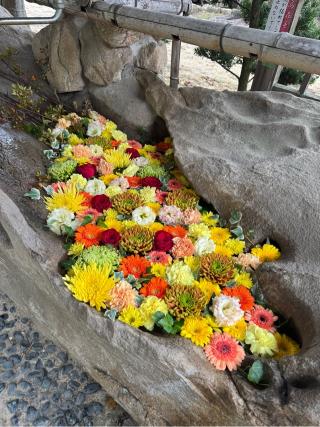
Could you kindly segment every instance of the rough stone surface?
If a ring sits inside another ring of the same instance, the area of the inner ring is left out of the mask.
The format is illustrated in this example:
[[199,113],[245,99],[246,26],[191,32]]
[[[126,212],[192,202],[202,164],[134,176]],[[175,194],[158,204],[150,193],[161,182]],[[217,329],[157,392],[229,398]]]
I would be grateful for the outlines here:
[[141,139],[145,139],[149,138],[157,140],[167,135],[167,131],[163,122],[154,112],[146,102],[142,90],[134,77],[128,77],[119,82],[113,83],[106,87],[102,88],[98,86],[93,86],[89,87],[89,92],[94,108],[116,122],[120,129],[124,130],[131,138]]
[[49,83],[59,93],[81,91],[84,87],[84,82],[82,76],[82,69],[80,59],[80,53],[78,35],[78,30],[72,17],[66,17],[57,23],[47,26],[34,36],[32,46],[34,55],[44,70]]
[[297,357],[280,360],[276,365],[270,364],[274,380],[269,388],[253,394],[251,387],[234,376],[235,384],[248,409],[256,414],[256,422],[264,424],[316,424],[320,414],[320,365],[318,357],[319,352],[320,318],[318,303],[320,296],[319,266],[318,255],[320,250],[319,225],[320,197],[319,193],[320,163],[319,143],[320,139],[320,104],[282,93],[251,93],[218,92],[199,88],[182,88],[178,91],[170,89],[150,73],[138,72],[138,79],[145,90],[146,98],[157,114],[164,119],[174,142],[176,159],[180,167],[198,192],[214,206],[227,219],[234,208],[243,212],[243,227],[256,230],[256,241],[262,241],[268,237],[278,242],[282,251],[282,259],[276,263],[265,264],[258,273],[259,282],[266,297],[272,306],[293,322],[303,345],[301,353]]
[[146,69],[155,73],[162,73],[167,63],[167,50],[165,42],[150,42],[144,46],[140,49],[138,57],[136,59],[136,67]]
[[131,49],[127,47],[111,48],[107,46],[98,35],[98,38],[91,23],[89,21],[80,32],[81,54],[81,60],[85,77],[90,81],[101,86],[110,84],[113,81],[121,80],[121,73],[125,65],[132,62],[132,53]]
[[140,33],[135,32],[126,30],[118,27],[113,24],[108,22],[104,23],[91,21],[91,27],[96,36],[102,40],[106,45],[112,48],[127,47],[138,41],[138,40],[144,36]]
[[133,420],[101,389],[100,385],[92,380],[79,365],[74,362],[65,351],[34,329],[32,321],[25,317],[22,313],[7,296],[0,293],[0,334],[2,346],[0,356],[0,376],[1,380],[0,391],[0,426],[25,425],[31,426],[44,425],[107,425],[134,425]]

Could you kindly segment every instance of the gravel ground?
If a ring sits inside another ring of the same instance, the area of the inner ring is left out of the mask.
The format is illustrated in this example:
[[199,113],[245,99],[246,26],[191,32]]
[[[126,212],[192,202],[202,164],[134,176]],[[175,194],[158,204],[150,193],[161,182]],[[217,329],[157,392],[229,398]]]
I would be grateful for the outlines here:
[[18,425],[39,426],[69,426],[78,425],[82,426],[99,425],[107,426],[120,425],[135,425],[133,421],[125,411],[110,397],[101,388],[80,366],[71,359],[66,351],[33,328],[32,321],[23,315],[7,296],[0,294],[0,426],[14,426]]

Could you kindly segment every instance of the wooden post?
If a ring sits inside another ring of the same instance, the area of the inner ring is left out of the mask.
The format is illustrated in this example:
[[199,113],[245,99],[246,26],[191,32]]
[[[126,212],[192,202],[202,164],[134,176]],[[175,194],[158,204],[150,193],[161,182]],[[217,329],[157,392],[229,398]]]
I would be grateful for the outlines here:
[[[303,5],[306,0],[273,0],[272,6],[268,18],[265,30],[267,31],[280,32],[288,32],[292,34],[294,33],[301,11]],[[268,65],[258,62],[251,89],[253,91],[268,91],[272,90],[274,83],[278,80],[283,67]]]
[[171,61],[170,83],[170,87],[175,88],[173,89],[178,89],[179,83],[179,77],[180,61],[181,45],[181,41],[178,37],[174,36],[173,36],[172,40]]

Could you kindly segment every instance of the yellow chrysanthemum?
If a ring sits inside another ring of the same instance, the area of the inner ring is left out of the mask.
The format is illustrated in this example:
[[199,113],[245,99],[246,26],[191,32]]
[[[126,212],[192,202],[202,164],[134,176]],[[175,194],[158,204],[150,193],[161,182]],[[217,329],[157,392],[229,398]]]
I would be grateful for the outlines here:
[[109,229],[114,229],[120,233],[123,228],[123,223],[121,221],[114,219],[108,219],[104,221],[105,226]]
[[198,275],[200,268],[200,258],[195,256],[187,256],[189,257],[184,257],[184,260],[185,264],[189,266],[191,270],[194,275]]
[[136,222],[135,222],[131,220],[125,220],[121,222],[123,223],[122,224],[124,228],[130,228],[137,225]]
[[154,202],[156,203],[147,203],[146,205],[151,208],[154,212],[155,214],[159,214],[158,213],[161,207],[160,203]]
[[254,354],[265,356],[273,356],[273,354],[277,352],[278,348],[277,345],[277,341],[274,334],[254,324],[250,324],[247,328],[246,332],[245,343],[250,345],[250,351]]
[[114,174],[111,174],[107,175],[103,175],[98,178],[105,183],[107,185],[112,181],[117,178],[118,178],[118,176]]
[[145,152],[152,152],[152,153],[156,152],[156,146],[148,144],[145,144],[143,148]]
[[166,266],[164,264],[158,263],[154,263],[151,268],[151,272],[154,276],[159,277],[160,277],[164,278],[166,274]]
[[249,272],[243,272],[235,275],[234,280],[236,281],[237,285],[241,285],[244,286],[249,289],[253,286],[253,282]]
[[122,310],[120,315],[119,318],[120,321],[129,325],[133,327],[138,328],[142,326],[143,324],[143,318],[138,308],[137,308],[133,306],[128,306]]
[[69,248],[68,253],[68,255],[75,256],[79,256],[81,254],[85,247],[82,243],[77,242],[77,243],[72,244]]
[[122,175],[125,177],[131,177],[135,176],[139,169],[139,167],[134,164],[130,164],[127,168],[122,171]]
[[292,356],[298,353],[300,349],[299,345],[292,339],[286,335],[276,332],[274,335],[276,339],[278,347],[278,351],[275,353],[274,358],[277,359],[288,356]]
[[245,242],[241,240],[235,239],[228,239],[224,244],[224,246],[232,251],[232,255],[238,255],[244,251],[245,247]]
[[101,137],[105,138],[107,141],[111,141],[113,139],[112,134],[112,130],[113,132],[116,128],[117,130],[117,126],[114,122],[110,121],[107,121],[105,128],[102,132],[101,135]]
[[108,150],[106,151],[104,156],[106,161],[110,163],[116,168],[126,168],[131,162],[130,155],[127,153],[121,151],[123,150],[112,149],[114,150]]
[[62,155],[66,157],[73,157],[72,146],[70,145],[66,145],[68,146],[65,146],[63,150]]
[[227,333],[239,341],[244,341],[246,334],[247,324],[243,318],[242,319],[233,325],[228,327],[224,327],[223,330],[223,331]]
[[213,217],[214,214],[211,212],[206,212],[202,214],[202,222],[211,227],[215,227],[218,222],[218,220],[214,218]]
[[220,331],[220,329],[214,317],[208,314],[205,317],[206,320],[208,324],[212,329],[216,331]]
[[264,244],[261,248],[257,247],[252,249],[251,252],[254,255],[258,257],[261,262],[270,262],[275,261],[280,258],[281,255],[279,250],[274,245],[268,244]]
[[209,228],[206,224],[200,223],[198,224],[191,224],[189,227],[188,236],[192,238],[197,239],[201,237],[208,237],[210,238],[211,233]]
[[168,312],[168,307],[164,300],[159,299],[155,296],[149,296],[144,299],[139,309],[143,319],[143,325],[146,329],[150,331],[153,330],[155,324],[155,320],[153,319],[153,315],[157,312],[162,312],[165,316]]
[[88,157],[78,157],[74,160],[76,160],[79,166],[80,165],[86,164],[91,162],[90,158]]
[[143,199],[144,203],[152,203],[156,201],[156,189],[155,187],[151,187],[145,186],[147,187],[142,188],[139,193],[140,197]]
[[122,193],[124,191],[117,185],[111,185],[106,189],[105,194],[106,195],[111,198],[117,195]]
[[127,135],[123,132],[119,130],[116,129],[111,132],[112,136],[112,138],[116,141],[126,142],[127,140]]
[[213,283],[205,279],[201,278],[199,281],[195,282],[195,285],[201,289],[206,298],[206,304],[208,304],[213,294],[216,296],[218,296],[221,292],[219,285]]
[[225,241],[231,237],[231,234],[228,228],[214,227],[211,231],[211,239],[217,244],[223,244]]
[[75,185],[68,185],[64,190],[60,189],[57,192],[53,193],[52,197],[46,197],[45,200],[46,206],[49,211],[53,211],[55,209],[61,208],[65,208],[72,212],[81,212],[88,208],[83,204],[85,201],[85,197],[77,190]]
[[115,283],[114,279],[109,276],[112,268],[108,265],[99,268],[95,263],[82,266],[76,265],[72,267],[71,274],[64,277],[64,281],[66,285],[76,299],[82,302],[89,303],[91,307],[95,307],[99,312],[102,308],[106,308],[106,303],[110,298],[110,290],[114,287]]
[[194,316],[191,316],[186,318],[183,325],[181,329],[180,335],[185,338],[189,339],[196,345],[202,347],[209,343],[211,337],[213,333],[212,329],[205,318],[198,317]]
[[219,254],[230,258],[232,257],[232,253],[231,249],[228,248],[222,245],[216,245],[214,252],[215,254]]
[[83,140],[80,138],[75,134],[70,134],[68,138],[68,140],[69,144],[74,145],[72,146],[77,145],[83,143]]

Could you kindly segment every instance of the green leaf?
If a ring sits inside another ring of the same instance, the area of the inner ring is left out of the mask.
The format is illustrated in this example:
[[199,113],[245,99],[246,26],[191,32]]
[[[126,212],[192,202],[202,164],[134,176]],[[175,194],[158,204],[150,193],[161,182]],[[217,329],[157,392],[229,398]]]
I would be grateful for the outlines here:
[[157,323],[164,317],[165,317],[165,314],[162,312],[159,311],[155,312],[152,316],[152,317],[156,324]]
[[157,324],[163,328],[167,333],[172,333],[172,328],[174,324],[174,321],[171,315],[168,314],[163,317],[163,318],[159,320]]
[[249,370],[247,377],[247,379],[251,382],[258,385],[262,378],[264,373],[263,364],[260,360],[255,360]]
[[92,215],[86,215],[83,220],[81,224],[81,226],[87,225],[88,224],[92,221],[93,217]]
[[231,216],[229,220],[230,224],[234,225],[240,222],[242,217],[242,213],[239,211],[233,210],[231,214]]
[[111,310],[106,310],[104,316],[108,318],[113,321],[115,321],[116,317],[118,313],[118,311],[114,309],[109,309]]
[[66,271],[70,270],[71,267],[75,264],[76,260],[76,259],[72,257],[69,257],[59,263],[61,268],[65,270]]
[[244,235],[243,230],[241,226],[237,226],[236,228],[232,229],[231,228],[231,233],[235,235],[238,239],[243,240],[244,240]]
[[27,197],[28,197],[33,200],[40,200],[41,197],[40,190],[36,188],[31,188],[31,190],[30,191],[25,193],[24,196]]
[[73,237],[74,235],[74,231],[72,227],[64,225],[65,232],[68,238],[69,237]]

